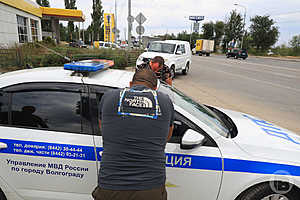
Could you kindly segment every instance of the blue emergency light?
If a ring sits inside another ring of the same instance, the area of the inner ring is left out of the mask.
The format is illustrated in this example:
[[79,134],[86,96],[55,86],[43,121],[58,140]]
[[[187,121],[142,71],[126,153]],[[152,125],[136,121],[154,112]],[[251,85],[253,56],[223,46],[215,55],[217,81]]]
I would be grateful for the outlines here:
[[98,60],[95,59],[91,60],[86,60],[75,62],[64,64],[64,69],[67,70],[71,70],[77,72],[94,72],[108,68],[114,65],[114,62],[109,60]]

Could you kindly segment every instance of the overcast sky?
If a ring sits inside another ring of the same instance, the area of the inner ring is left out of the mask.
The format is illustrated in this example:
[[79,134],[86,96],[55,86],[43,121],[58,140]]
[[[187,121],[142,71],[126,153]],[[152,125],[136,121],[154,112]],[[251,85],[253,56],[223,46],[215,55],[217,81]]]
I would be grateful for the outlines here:
[[[147,20],[143,25],[146,30],[145,35],[153,36],[159,34],[172,33],[176,34],[184,30],[190,31],[191,24],[187,17],[191,15],[201,15],[205,16],[205,20],[202,23],[211,21],[224,20],[228,17],[231,10],[235,9],[243,15],[244,15],[245,9],[239,6],[234,6],[235,3],[242,5],[246,8],[246,26],[250,26],[250,18],[256,15],[269,15],[276,21],[280,31],[280,36],[278,44],[288,43],[292,36],[300,34],[300,0],[132,0],[132,15],[136,16],[141,12],[146,16]],[[127,28],[128,0],[117,0],[118,28],[121,32],[121,38],[125,39],[125,32]],[[91,22],[92,0],[77,0],[76,4],[78,9],[82,10],[87,18],[83,26],[87,27]],[[114,0],[102,0],[103,9],[106,13],[114,13]],[[64,8],[64,0],[50,0],[50,7]],[[132,34],[136,36],[135,28],[137,24],[135,21]]]

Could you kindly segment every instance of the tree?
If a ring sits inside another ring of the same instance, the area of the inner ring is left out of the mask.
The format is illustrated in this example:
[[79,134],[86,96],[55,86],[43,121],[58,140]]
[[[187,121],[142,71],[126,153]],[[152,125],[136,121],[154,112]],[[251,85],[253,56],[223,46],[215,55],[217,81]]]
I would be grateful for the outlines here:
[[[68,36],[68,41],[71,41],[75,35],[74,30],[74,23],[70,21],[68,23],[68,32],[69,38]],[[75,9],[75,10],[77,9],[76,4],[76,0],[64,0],[65,4],[65,8],[68,9]]]
[[203,31],[203,39],[207,39],[211,40],[214,39],[214,23],[212,22],[208,22],[210,23],[204,23],[202,27]]
[[103,9],[102,5],[101,0],[93,0],[93,13],[91,14],[92,20],[91,26],[92,26],[93,33],[94,37],[93,39],[95,40],[99,40],[99,39],[103,41],[104,39],[104,28],[103,21],[104,23],[103,14]]
[[241,40],[243,36],[243,19],[241,15],[236,12],[236,10],[233,10],[230,15],[230,16],[225,25],[224,30],[225,35],[224,40],[224,41],[225,48],[230,41],[234,41],[234,43]]
[[293,37],[289,42],[290,46],[294,49],[297,50],[295,49],[300,49],[300,35],[295,35],[297,36],[293,36]]
[[[52,31],[51,22],[50,20],[46,20],[42,19],[41,22],[42,30],[45,31],[51,32]],[[43,7],[50,7],[50,5],[49,0],[36,0],[36,3]]]
[[215,34],[215,45],[219,45],[224,34],[224,29],[225,25],[223,21],[217,21],[214,26]]
[[189,34],[185,31],[184,31],[180,33],[179,32],[176,39],[179,40],[188,41],[189,43],[191,39],[190,47],[191,45],[191,48],[194,48],[196,43],[196,40],[202,38],[202,35],[199,34],[194,32],[195,33]]
[[264,51],[268,49],[278,41],[279,33],[278,27],[274,27],[275,22],[267,16],[254,16],[256,17],[249,19],[252,23],[250,27],[250,32],[251,36],[253,39],[253,43],[257,50],[259,50]]
[[60,29],[60,37],[61,41],[67,41],[68,39],[68,31],[67,27],[63,26],[63,24],[61,23],[58,25],[60,26],[59,31]]

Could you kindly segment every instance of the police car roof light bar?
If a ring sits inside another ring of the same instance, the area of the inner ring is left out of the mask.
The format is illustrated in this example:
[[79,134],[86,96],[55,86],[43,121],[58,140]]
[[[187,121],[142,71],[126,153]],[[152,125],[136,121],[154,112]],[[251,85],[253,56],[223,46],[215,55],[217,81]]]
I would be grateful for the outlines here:
[[88,76],[90,72],[98,72],[101,70],[103,70],[113,66],[114,65],[114,61],[110,60],[94,59],[90,60],[86,60],[75,62],[65,64],[64,67],[65,70],[70,70],[75,72],[76,73],[80,73],[84,76]]

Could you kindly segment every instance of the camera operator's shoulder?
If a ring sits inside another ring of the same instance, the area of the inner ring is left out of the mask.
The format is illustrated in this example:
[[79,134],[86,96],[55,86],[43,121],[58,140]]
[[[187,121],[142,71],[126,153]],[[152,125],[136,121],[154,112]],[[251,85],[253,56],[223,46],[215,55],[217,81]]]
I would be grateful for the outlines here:
[[166,94],[159,91],[158,91],[157,95],[158,93],[158,100],[161,101],[169,103],[173,103],[172,102],[169,96]]

